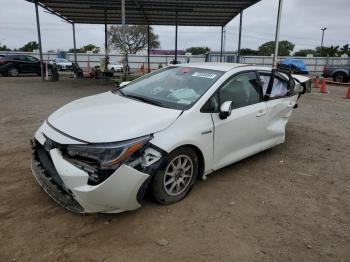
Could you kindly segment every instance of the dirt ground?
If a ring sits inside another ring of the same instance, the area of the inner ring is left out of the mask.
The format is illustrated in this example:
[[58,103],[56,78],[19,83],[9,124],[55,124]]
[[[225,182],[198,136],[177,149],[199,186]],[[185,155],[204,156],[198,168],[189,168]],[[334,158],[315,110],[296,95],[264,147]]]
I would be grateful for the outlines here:
[[98,81],[65,79],[56,83],[41,83],[37,77],[7,78],[1,77],[0,82],[0,261],[241,261],[350,261],[350,100],[343,99],[347,87],[329,86],[330,94],[320,94],[315,90],[310,94],[303,96],[287,127],[286,143],[225,168],[209,176],[206,181],[198,181],[186,199],[170,206],[160,206],[148,199],[140,210],[114,215],[99,214],[82,216],[70,213],[58,205],[44,193],[31,175],[29,141],[38,127],[49,114],[62,105],[77,98],[109,90],[110,86],[102,86]]

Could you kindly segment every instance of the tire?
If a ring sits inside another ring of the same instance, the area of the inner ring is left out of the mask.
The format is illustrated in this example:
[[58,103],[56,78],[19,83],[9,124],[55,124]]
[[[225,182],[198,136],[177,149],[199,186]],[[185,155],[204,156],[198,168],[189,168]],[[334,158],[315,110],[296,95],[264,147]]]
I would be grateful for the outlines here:
[[11,77],[18,77],[19,75],[19,71],[16,67],[12,66],[8,69],[8,75]]
[[336,73],[333,77],[334,82],[342,83],[346,83],[348,82],[348,78],[346,74],[342,72],[338,72],[340,73]]
[[111,71],[113,73],[115,73],[115,70],[112,66]]
[[177,202],[181,200],[188,194],[197,178],[199,167],[198,157],[195,151],[189,147],[180,147],[171,152],[167,157],[164,162],[161,169],[154,175],[151,186],[151,192],[154,200],[159,203],[164,205],[173,203]]

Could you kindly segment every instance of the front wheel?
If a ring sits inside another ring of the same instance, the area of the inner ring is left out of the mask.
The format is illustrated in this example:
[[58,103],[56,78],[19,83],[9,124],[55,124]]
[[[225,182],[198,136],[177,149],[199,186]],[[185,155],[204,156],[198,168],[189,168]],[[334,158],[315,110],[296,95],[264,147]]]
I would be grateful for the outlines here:
[[18,77],[19,75],[19,70],[15,67],[11,66],[8,71],[8,75],[11,77]]
[[195,151],[189,147],[181,147],[171,152],[167,157],[163,166],[163,168],[156,173],[152,182],[152,194],[155,201],[161,204],[169,204],[174,203],[181,200],[188,194],[192,187],[197,177],[198,173],[198,159],[197,155]]
[[343,83],[344,83],[348,82],[348,78],[346,74],[341,72],[337,73],[336,73],[333,78],[334,82]]

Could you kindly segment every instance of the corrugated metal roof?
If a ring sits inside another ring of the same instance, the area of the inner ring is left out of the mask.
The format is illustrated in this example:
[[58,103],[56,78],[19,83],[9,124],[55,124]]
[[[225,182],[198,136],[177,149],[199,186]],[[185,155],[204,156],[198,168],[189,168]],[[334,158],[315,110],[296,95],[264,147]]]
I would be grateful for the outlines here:
[[[225,25],[229,22],[244,9],[260,1],[260,0],[161,0],[126,0],[126,24],[137,25],[175,25],[176,21],[176,11],[178,14],[178,25],[185,26],[221,26]],[[95,24],[105,24],[105,18],[104,12],[107,10],[107,24],[121,24],[121,0],[39,0],[40,7],[41,6],[74,23]],[[33,2],[33,0],[28,1]]]

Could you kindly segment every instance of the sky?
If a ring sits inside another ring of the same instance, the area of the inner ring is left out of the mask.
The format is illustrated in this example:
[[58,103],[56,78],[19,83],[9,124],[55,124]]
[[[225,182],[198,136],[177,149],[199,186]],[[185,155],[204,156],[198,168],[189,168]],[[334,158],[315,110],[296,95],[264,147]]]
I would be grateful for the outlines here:
[[[337,45],[341,46],[350,42],[350,0],[283,0],[280,40],[288,40],[296,45],[294,51],[306,48],[313,48],[320,45],[322,32],[320,29],[324,27],[328,28],[325,33],[324,46]],[[0,43],[6,45],[10,48],[19,48],[29,41],[37,41],[37,35],[34,5],[23,0],[0,0]],[[249,48],[256,49],[263,43],[274,39],[278,5],[278,0],[263,0],[244,11],[243,18],[242,41],[242,48]],[[73,47],[72,32],[72,26],[59,18],[45,12],[41,8],[40,15],[43,51],[60,49],[67,50]],[[220,49],[220,39],[221,27],[179,27],[178,36],[178,49],[185,49],[192,46],[207,46],[215,51]],[[104,25],[84,25],[76,24],[76,30],[77,48],[90,43],[103,47],[104,35]],[[239,15],[225,26],[225,51],[237,50],[238,41]],[[160,44],[162,49],[174,49],[175,28],[171,26],[154,26],[155,33],[159,35]]]

